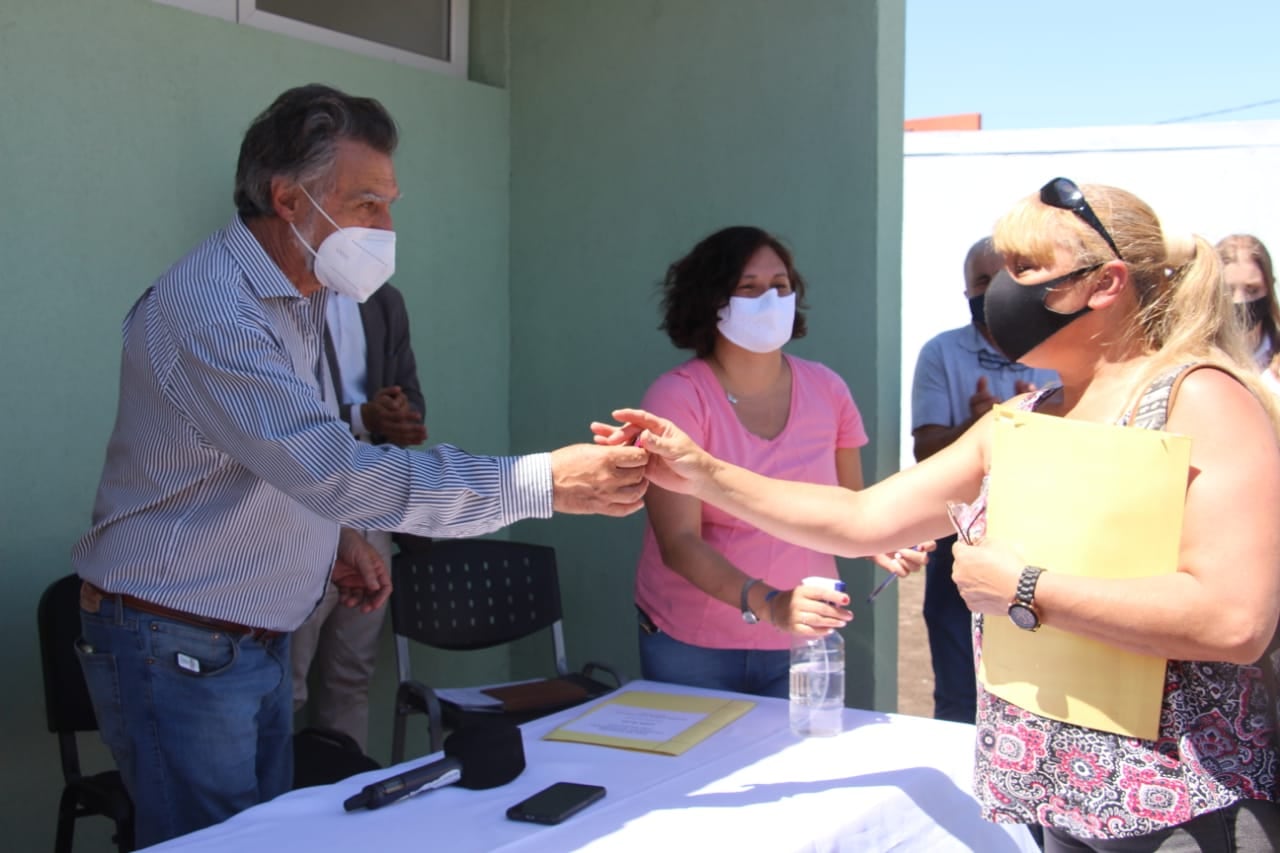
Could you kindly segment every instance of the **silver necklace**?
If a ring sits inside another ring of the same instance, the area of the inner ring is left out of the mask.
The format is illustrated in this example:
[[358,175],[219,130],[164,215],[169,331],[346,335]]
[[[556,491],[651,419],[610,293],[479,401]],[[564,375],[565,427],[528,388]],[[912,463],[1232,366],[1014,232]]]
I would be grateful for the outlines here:
[[[724,388],[725,397],[731,405],[736,406],[741,402],[740,398],[727,388]],[[721,373],[727,377],[727,372],[722,364],[717,357],[713,354],[710,358],[719,369]]]
[[[714,363],[717,368],[719,368],[720,373],[727,377],[727,372],[717,356],[713,353],[709,357],[708,361]],[[723,388],[726,398],[730,404],[735,406],[739,404],[740,399],[727,388]],[[713,368],[713,374],[716,372]],[[719,376],[716,380],[719,381]]]

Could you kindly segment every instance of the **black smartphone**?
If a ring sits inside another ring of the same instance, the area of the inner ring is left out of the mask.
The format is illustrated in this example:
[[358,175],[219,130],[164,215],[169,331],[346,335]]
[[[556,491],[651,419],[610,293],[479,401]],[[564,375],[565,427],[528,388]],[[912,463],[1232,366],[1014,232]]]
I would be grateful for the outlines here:
[[509,819],[550,825],[557,824],[604,797],[606,790],[603,786],[564,782],[557,782],[507,809],[507,815]]

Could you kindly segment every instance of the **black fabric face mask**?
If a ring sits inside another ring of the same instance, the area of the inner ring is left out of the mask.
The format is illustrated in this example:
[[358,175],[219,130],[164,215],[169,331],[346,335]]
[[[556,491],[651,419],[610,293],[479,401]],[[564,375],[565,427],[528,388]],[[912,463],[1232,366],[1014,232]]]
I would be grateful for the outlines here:
[[1269,298],[1265,296],[1248,302],[1234,302],[1234,309],[1241,324],[1250,329],[1259,326],[1269,314],[1270,304]]
[[985,311],[985,292],[968,299],[968,303],[972,321],[974,325],[983,326],[986,324]]
[[1092,310],[1087,306],[1069,314],[1058,313],[1044,306],[1048,293],[1057,287],[1103,266],[1099,263],[1038,284],[1030,285],[1020,284],[1007,274],[997,275],[985,293],[985,321],[994,343],[1011,361],[1017,361],[1077,318]]

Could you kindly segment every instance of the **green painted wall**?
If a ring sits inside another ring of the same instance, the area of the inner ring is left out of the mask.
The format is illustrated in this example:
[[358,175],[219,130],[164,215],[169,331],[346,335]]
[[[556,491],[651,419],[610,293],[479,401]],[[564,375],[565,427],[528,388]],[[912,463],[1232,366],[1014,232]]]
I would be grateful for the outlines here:
[[[896,470],[898,426],[897,244],[900,230],[903,10],[901,1],[793,0],[544,0],[511,5],[510,81],[512,139],[511,304],[513,347],[511,425],[514,450],[532,450],[589,438],[588,423],[623,405],[636,405],[651,379],[683,358],[659,331],[655,286],[667,264],[712,230],[729,224],[756,223],[787,238],[810,285],[810,335],[791,350],[831,365],[847,379],[866,419],[873,445],[863,455],[869,482]],[[548,525],[521,525],[515,535],[554,543],[561,559],[571,663],[599,657],[638,675],[632,587],[644,518],[561,518]],[[896,600],[888,595],[874,609],[855,605],[856,620],[846,634],[850,656],[849,704],[891,709],[896,700]],[[842,568],[858,603],[873,583],[870,565],[848,562]]]
[[[69,548],[86,527],[115,408],[120,320],[139,292],[189,248],[228,219],[235,153],[247,122],[284,87],[317,80],[383,99],[401,124],[398,284],[407,295],[433,438],[480,452],[541,450],[588,438],[587,422],[638,399],[651,379],[681,358],[658,332],[653,286],[666,264],[702,235],[729,222],[755,222],[788,237],[811,284],[811,335],[793,350],[832,365],[848,379],[873,437],[863,462],[870,479],[886,475],[897,460],[897,246],[900,223],[902,0],[473,0],[471,82],[408,69],[140,0],[4,0],[0,10],[0,258],[0,363],[7,369],[8,416],[0,420],[0,561],[8,586],[0,604],[0,659],[11,697],[0,705],[0,829],[7,850],[47,849],[51,842],[59,783],[55,740],[45,732],[33,611],[41,589],[69,569]],[[562,558],[571,658],[600,657],[637,674],[630,586],[643,521],[570,518],[520,525],[512,535],[556,544]],[[886,597],[849,632],[852,704],[891,708],[894,694],[894,602]],[[385,648],[374,690],[372,754],[386,761],[393,674]],[[77,829],[77,851],[109,850],[105,821],[91,819]],[[477,681],[504,676],[509,661],[492,655],[465,665]],[[92,736],[82,742],[88,768],[106,768],[108,760]],[[865,565],[845,565],[856,598],[872,581]],[[417,657],[424,678],[456,668]]]
[[[115,408],[120,322],[131,303],[154,278],[232,214],[231,192],[238,141],[252,117],[287,87],[316,80],[382,99],[401,123],[403,141],[396,163],[404,197],[395,210],[400,239],[398,284],[406,293],[428,406],[431,437],[482,452],[506,452],[509,345],[507,290],[509,109],[506,91],[329,49],[142,0],[5,0],[0,6],[0,217],[0,362],[4,365],[8,414],[0,420],[0,563],[7,587],[0,601],[0,663],[8,697],[0,706],[0,845],[11,851],[50,848],[59,787],[56,745],[45,727],[33,610],[46,583],[70,570],[69,549],[86,527]],[[105,820],[85,820],[78,833],[76,850],[106,849]],[[390,683],[379,681],[374,726],[390,722]],[[385,762],[387,732],[376,730],[372,752]],[[92,735],[86,741],[89,758],[104,760]],[[505,673],[505,656],[492,668]]]

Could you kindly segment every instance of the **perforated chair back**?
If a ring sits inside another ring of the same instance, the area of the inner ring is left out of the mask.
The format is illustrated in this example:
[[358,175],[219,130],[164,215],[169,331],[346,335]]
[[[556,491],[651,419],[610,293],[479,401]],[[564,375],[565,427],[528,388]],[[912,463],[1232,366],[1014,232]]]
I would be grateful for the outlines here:
[[[490,724],[496,721],[519,723],[604,694],[625,682],[617,671],[603,663],[585,662],[580,671],[570,672],[567,662],[555,550],[548,546],[488,539],[437,540],[404,549],[393,558],[393,591],[390,601],[399,684],[397,690],[392,738],[392,763],[399,763],[405,755],[407,717],[419,714],[427,716],[430,752],[441,750],[445,726],[454,729]],[[412,676],[410,661],[410,641],[440,650],[464,652],[495,647],[544,633],[549,635],[556,676],[521,684],[520,696],[505,695],[500,708],[465,706],[437,695],[436,689]],[[613,687],[594,678],[597,671],[612,677]]]
[[469,650],[489,648],[517,640],[548,628],[557,628],[561,617],[560,593],[554,548],[546,546],[497,540],[462,539],[433,541],[429,547],[399,554],[393,560],[392,620],[395,634],[429,646],[450,650]]

